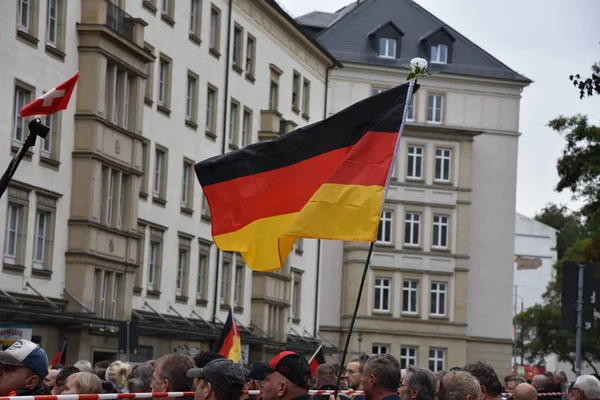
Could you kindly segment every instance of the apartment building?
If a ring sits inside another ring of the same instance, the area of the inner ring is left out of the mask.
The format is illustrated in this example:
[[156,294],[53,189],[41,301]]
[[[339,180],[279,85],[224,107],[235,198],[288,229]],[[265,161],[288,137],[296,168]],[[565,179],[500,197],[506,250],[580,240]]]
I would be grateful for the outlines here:
[[[490,362],[500,375],[510,372],[512,341],[512,303],[515,214],[516,171],[519,130],[519,104],[522,90],[531,82],[505,65],[411,0],[359,0],[334,13],[313,12],[296,19],[345,65],[332,73],[332,94],[328,108],[332,114],[355,102],[405,81],[410,60],[415,57],[426,58],[434,75],[419,79],[421,87],[413,99],[386,201],[350,348],[352,355],[390,353],[397,357],[403,366],[416,363],[436,371],[478,360]],[[354,307],[368,247],[365,243],[328,243],[324,251],[323,280],[329,284],[321,289],[320,331],[330,344],[343,347]]]
[[[7,215],[0,238],[5,249],[0,282],[0,319],[13,335],[32,338],[54,354],[65,337],[68,341],[67,362],[121,358],[140,362],[172,352],[192,355],[212,347],[230,308],[239,322],[245,359],[264,358],[286,347],[309,355],[316,349],[317,309],[304,300],[318,296],[318,242],[311,240],[298,241],[281,272],[257,274],[247,268],[239,254],[218,251],[210,239],[210,212],[194,174],[193,165],[200,160],[283,134],[295,128],[323,118],[329,71],[340,64],[272,0],[72,0],[2,1],[0,11],[6,18],[0,41],[3,52],[0,78],[5,91],[2,128],[12,134],[1,137],[6,162],[24,140],[27,121],[18,117],[20,107],[79,70],[81,78],[68,110],[47,119],[52,136],[39,144],[22,164],[5,196],[0,201],[0,213]],[[127,348],[118,342],[128,325],[129,337],[139,337]]]

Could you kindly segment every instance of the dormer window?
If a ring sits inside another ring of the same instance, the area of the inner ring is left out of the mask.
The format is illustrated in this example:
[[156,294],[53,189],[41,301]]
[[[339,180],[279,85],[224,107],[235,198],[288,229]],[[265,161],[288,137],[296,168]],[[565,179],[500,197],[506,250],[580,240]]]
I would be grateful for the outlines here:
[[430,59],[431,63],[447,64],[448,60],[448,46],[445,44],[437,44],[431,46]]
[[386,58],[396,58],[396,39],[381,37],[379,40],[379,57]]

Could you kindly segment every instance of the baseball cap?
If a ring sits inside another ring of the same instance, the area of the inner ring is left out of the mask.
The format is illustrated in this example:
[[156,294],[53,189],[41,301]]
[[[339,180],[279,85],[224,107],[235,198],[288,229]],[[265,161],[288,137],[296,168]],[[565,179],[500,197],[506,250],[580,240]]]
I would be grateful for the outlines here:
[[273,372],[278,372],[297,386],[308,389],[310,387],[311,373],[310,367],[308,361],[302,356],[294,352],[288,351],[282,351],[271,360],[258,362],[252,365],[251,375],[258,376],[262,376],[263,380],[265,374]]
[[240,390],[244,387],[246,380],[244,372],[241,366],[226,358],[221,358],[210,361],[202,368],[193,368],[188,370],[186,374],[188,378],[203,378],[215,386],[224,389],[236,389]]
[[7,349],[3,351],[0,351],[0,364],[15,366],[23,366],[28,368],[42,379],[44,379],[48,374],[48,359],[44,350],[38,345],[26,339],[20,339],[14,343]]

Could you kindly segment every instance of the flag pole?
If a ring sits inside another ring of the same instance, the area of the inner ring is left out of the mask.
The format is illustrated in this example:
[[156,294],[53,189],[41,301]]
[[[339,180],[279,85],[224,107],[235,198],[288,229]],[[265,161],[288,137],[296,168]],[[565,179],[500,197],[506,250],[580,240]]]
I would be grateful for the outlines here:
[[[347,354],[356,319],[369,266],[375,242],[371,242],[369,248],[360,283],[354,310],[352,316],[340,364],[340,372],[338,375],[334,394],[334,398],[337,397],[341,381],[342,373],[344,367]],[[399,149],[400,141],[404,127],[409,108],[412,101],[412,97],[416,79],[410,81],[401,124],[398,132],[399,134],[396,142],[395,149],[385,187],[382,204],[382,209],[386,199],[393,166],[394,167],[397,154]]]
[[14,175],[20,163],[29,149],[35,145],[37,136],[45,139],[49,132],[49,127],[43,125],[40,118],[35,118],[28,123],[29,134],[25,141],[19,150],[15,155],[9,164],[4,174],[0,179],[0,198],[2,197]]
[[312,356],[309,361],[309,363],[309,365],[311,361],[312,363],[312,361],[316,356],[321,349],[322,349],[323,345],[319,345],[319,346]]

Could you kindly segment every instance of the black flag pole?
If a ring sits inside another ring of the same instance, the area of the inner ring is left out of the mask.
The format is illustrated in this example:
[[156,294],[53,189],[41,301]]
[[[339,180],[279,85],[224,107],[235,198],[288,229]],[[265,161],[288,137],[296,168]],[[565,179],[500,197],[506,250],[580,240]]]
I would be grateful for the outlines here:
[[41,118],[35,118],[28,123],[29,134],[22,146],[11,161],[2,177],[0,179],[0,198],[2,197],[14,175],[20,163],[29,149],[36,145],[36,139],[38,136],[44,139],[46,138],[49,132],[50,128],[44,125],[43,124]]

